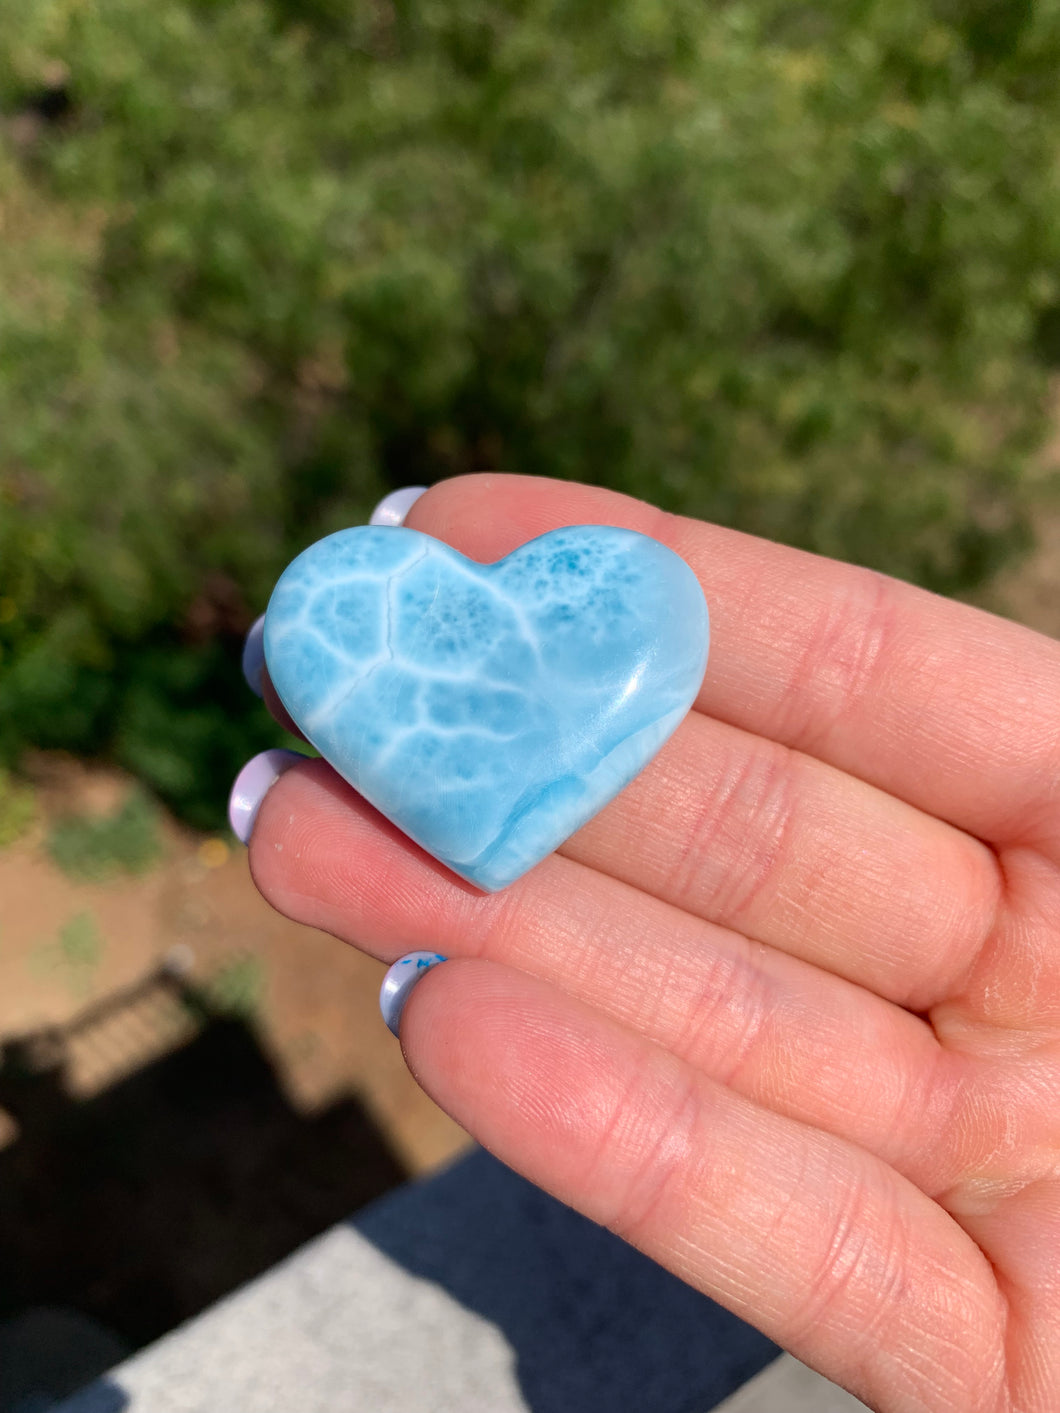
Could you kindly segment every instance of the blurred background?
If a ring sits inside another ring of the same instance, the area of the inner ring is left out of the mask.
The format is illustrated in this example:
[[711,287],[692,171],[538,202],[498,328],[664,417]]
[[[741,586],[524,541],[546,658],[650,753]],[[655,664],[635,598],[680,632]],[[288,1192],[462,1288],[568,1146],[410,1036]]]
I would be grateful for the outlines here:
[[229,782],[249,754],[281,740],[239,675],[241,640],[291,555],[327,531],[363,520],[388,489],[484,468],[574,478],[892,573],[1060,632],[1060,383],[1060,5],[1047,0],[310,0],[0,0],[0,1413],[25,1404],[34,1359],[60,1384],[161,1333],[376,1192],[457,1152],[464,1137],[416,1091],[374,1011],[378,967],[343,947],[270,916],[223,824]]

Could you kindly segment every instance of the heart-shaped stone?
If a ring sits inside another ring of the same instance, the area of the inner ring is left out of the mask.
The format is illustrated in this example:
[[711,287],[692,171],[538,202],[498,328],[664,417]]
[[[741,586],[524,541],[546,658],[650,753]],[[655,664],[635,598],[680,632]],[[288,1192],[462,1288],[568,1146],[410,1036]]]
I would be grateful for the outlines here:
[[265,657],[276,692],[306,737],[349,783],[405,833],[455,872],[487,892],[498,890],[518,878],[596,813],[652,758],[687,713],[701,685],[708,649],[708,614],[701,588],[687,563],[652,538],[611,527],[577,526],[546,533],[490,566],[473,562],[435,539],[405,528],[361,527],[333,534],[300,554],[282,575],[269,602],[264,631]]

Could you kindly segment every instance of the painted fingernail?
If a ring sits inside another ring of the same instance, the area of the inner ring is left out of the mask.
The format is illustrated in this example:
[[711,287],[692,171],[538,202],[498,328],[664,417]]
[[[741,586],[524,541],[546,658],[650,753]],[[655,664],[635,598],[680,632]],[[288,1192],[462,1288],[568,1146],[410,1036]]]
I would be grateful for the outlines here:
[[413,504],[429,489],[423,486],[412,486],[393,491],[381,500],[372,512],[369,523],[374,526],[401,526]]
[[311,758],[296,752],[276,747],[256,755],[240,771],[231,790],[228,807],[228,817],[233,832],[243,844],[249,843],[260,806],[268,790],[284,773],[299,762]]
[[263,635],[265,616],[261,615],[248,631],[244,645],[242,657],[242,670],[248,686],[259,698],[263,696],[262,677],[265,665]]
[[426,951],[415,951],[401,958],[388,969],[380,990],[380,1007],[384,1021],[394,1035],[398,1036],[401,1015],[412,989],[426,972],[447,959],[444,955]]

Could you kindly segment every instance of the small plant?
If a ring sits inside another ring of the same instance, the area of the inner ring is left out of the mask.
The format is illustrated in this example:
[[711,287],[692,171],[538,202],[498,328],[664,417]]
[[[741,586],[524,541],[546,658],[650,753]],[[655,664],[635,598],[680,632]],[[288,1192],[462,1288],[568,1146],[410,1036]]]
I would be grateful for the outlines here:
[[104,944],[94,917],[90,912],[83,912],[73,917],[60,931],[58,941],[59,952],[64,963],[73,969],[82,971],[94,969],[102,958]]
[[105,952],[105,943],[93,913],[86,911],[74,916],[61,928],[55,941],[44,943],[36,949],[31,960],[35,970],[47,972],[64,972],[74,996],[84,997],[91,991],[94,976]]
[[203,998],[211,1014],[240,1018],[249,1023],[254,1020],[260,1009],[264,989],[265,975],[263,964],[257,957],[244,956],[234,958],[220,967],[216,973],[208,979],[202,990]]
[[144,873],[160,858],[162,850],[157,809],[142,791],[133,791],[118,811],[106,816],[69,816],[56,822],[47,837],[47,850],[53,861],[70,877],[88,881],[101,881],[123,872],[136,875]]
[[36,820],[37,810],[34,794],[29,788],[16,783],[7,771],[0,770],[0,848],[10,845],[26,834]]

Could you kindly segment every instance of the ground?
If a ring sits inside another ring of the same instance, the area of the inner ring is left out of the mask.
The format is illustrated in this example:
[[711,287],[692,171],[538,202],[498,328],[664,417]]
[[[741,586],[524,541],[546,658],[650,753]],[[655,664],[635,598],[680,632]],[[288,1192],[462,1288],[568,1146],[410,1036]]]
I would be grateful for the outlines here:
[[[0,1041],[67,1023],[92,1004],[133,986],[170,959],[196,979],[236,991],[241,1008],[248,1011],[291,1103],[302,1113],[319,1112],[345,1093],[357,1095],[410,1173],[421,1173],[448,1159],[467,1142],[463,1133],[426,1098],[408,1075],[397,1043],[381,1023],[376,998],[383,967],[336,940],[279,918],[260,898],[250,879],[245,850],[219,839],[203,839],[164,821],[164,859],[144,875],[88,884],[70,879],[49,860],[42,845],[48,820],[69,811],[106,813],[120,801],[130,784],[118,774],[61,757],[40,756],[29,763],[43,817],[29,835],[0,852]],[[143,1023],[129,1053],[102,1059],[70,1049],[72,1088],[87,1096],[180,1040],[179,1025],[156,1014]]]

